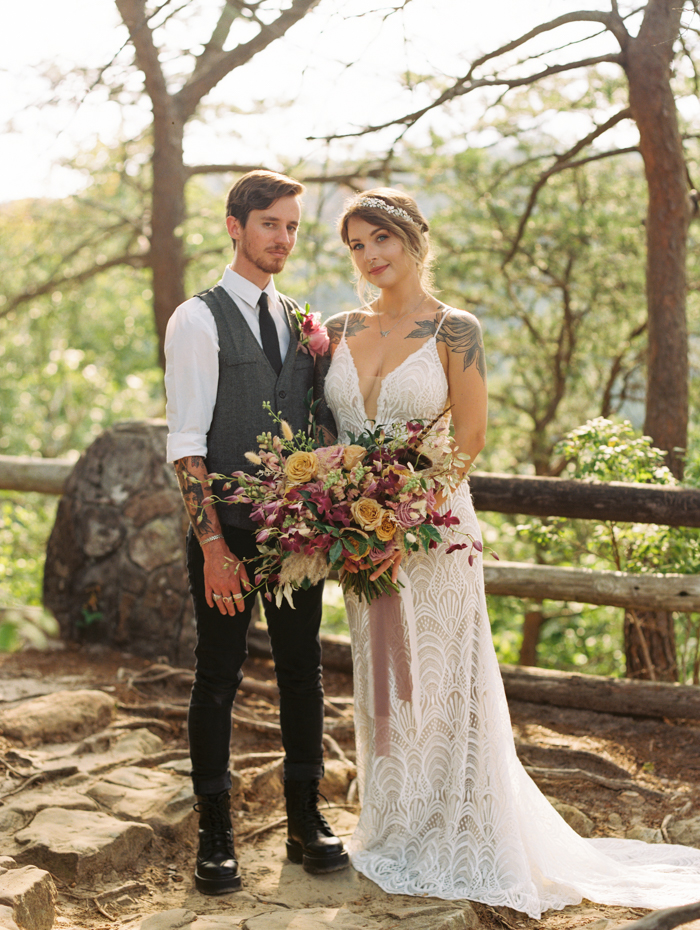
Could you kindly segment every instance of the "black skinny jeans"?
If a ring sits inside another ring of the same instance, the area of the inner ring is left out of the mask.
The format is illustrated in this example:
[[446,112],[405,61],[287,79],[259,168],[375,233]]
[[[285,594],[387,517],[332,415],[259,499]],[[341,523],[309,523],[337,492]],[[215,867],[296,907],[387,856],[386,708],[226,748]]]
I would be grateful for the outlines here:
[[[188,728],[194,793],[198,795],[218,793],[231,787],[229,764],[231,733],[231,708],[242,677],[241,667],[247,655],[246,635],[256,594],[245,596],[243,611],[231,616],[220,613],[217,607],[210,608],[205,600],[202,549],[190,528],[187,540],[187,566],[197,625],[196,666],[188,717]],[[280,720],[285,757],[284,770],[285,779],[296,781],[319,778],[323,776],[323,693],[319,629],[321,621],[323,582],[307,590],[299,590],[294,596],[295,610],[284,600],[279,608],[263,598],[280,696]],[[221,530],[229,548],[240,560],[258,556],[253,532],[225,525]],[[252,583],[256,571],[255,563],[245,562],[248,576]]]

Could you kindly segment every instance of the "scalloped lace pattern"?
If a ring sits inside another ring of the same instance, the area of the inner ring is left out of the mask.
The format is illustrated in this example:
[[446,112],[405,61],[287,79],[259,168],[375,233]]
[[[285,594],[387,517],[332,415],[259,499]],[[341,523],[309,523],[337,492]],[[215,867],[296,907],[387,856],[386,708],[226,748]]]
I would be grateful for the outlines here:
[[[353,647],[357,757],[362,812],[349,845],[353,866],[389,893],[436,896],[445,899],[468,899],[496,906],[509,906],[538,919],[544,910],[580,903],[583,897],[599,903],[659,909],[694,902],[700,897],[700,850],[677,846],[650,845],[636,840],[583,839],[571,829],[544,797],[517,759],[505,695],[490,632],[480,558],[470,568],[466,550],[444,555],[450,536],[446,532],[444,544],[426,553],[410,554],[404,562],[414,604],[421,680],[421,721],[418,729],[411,704],[400,700],[391,682],[391,756],[375,756],[368,609],[351,595],[346,601]],[[446,406],[448,387],[433,337],[384,379],[378,400],[377,424],[437,416]],[[343,439],[367,426],[355,365],[344,336],[336,351],[326,381],[325,393]],[[467,485],[463,484],[449,503],[461,522],[459,529],[479,538],[480,533]]]

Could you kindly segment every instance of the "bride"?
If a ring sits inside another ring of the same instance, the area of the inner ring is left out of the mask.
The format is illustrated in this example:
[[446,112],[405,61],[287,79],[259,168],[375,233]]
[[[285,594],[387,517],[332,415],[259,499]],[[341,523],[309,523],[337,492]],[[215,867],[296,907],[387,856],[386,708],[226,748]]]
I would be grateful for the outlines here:
[[[524,770],[516,755],[505,695],[490,634],[480,557],[470,565],[467,550],[444,553],[449,543],[461,538],[448,529],[437,549],[405,555],[400,564],[379,566],[402,580],[404,639],[419,680],[413,682],[413,700],[401,700],[395,679],[390,682],[388,718],[375,712],[369,610],[353,593],[345,596],[354,659],[355,713],[361,816],[349,844],[353,866],[388,892],[459,899],[509,906],[537,919],[544,910],[579,903],[584,897],[594,902],[656,909],[691,903],[700,898],[700,850],[617,839],[583,839],[558,815]],[[339,221],[340,235],[350,250],[362,295],[368,283],[378,288],[378,296],[357,310],[327,320],[332,356],[324,391],[343,442],[369,426],[437,418],[449,405],[456,446],[473,462],[484,444],[487,413],[486,370],[479,322],[471,313],[442,305],[430,292],[428,224],[412,198],[394,189],[382,188],[359,194],[347,205]],[[466,479],[445,505],[460,519],[458,530],[480,537]],[[377,719],[390,728],[377,739]]]

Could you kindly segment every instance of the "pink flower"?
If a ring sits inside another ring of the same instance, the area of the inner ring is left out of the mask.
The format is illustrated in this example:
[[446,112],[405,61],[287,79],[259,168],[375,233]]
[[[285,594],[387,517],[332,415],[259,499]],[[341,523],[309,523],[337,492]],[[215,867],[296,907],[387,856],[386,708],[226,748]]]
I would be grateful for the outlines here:
[[421,510],[414,501],[403,501],[393,507],[397,523],[404,528],[416,526],[424,522],[424,515]]
[[344,447],[340,445],[322,447],[315,450],[316,456],[319,462],[319,475],[325,475],[330,471],[341,467],[343,459]]
[[327,329],[321,322],[320,314],[311,312],[307,302],[304,311],[298,309],[294,311],[298,326],[299,346],[302,350],[311,354],[314,358],[319,355],[323,355],[327,352],[330,345],[330,340]]
[[330,345],[330,340],[326,327],[321,327],[308,336],[308,346],[309,350],[314,357],[318,355],[323,355],[327,352]]

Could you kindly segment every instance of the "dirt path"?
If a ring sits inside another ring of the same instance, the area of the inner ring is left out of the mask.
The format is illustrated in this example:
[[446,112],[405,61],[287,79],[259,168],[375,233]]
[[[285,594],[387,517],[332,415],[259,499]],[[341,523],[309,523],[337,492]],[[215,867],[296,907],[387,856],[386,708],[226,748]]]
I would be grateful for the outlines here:
[[[313,878],[285,860],[283,811],[277,761],[280,752],[275,701],[263,693],[239,695],[237,715],[250,722],[235,724],[232,750],[239,759],[235,817],[238,850],[244,875],[243,892],[210,899],[195,892],[192,877],[195,823],[185,786],[187,768],[184,711],[190,686],[186,675],[164,674],[158,679],[149,662],[117,652],[68,648],[46,653],[26,652],[0,658],[0,714],[37,695],[65,691],[101,691],[119,703],[108,732],[50,747],[27,747],[20,740],[0,735],[0,827],[20,852],[18,823],[10,830],[10,812],[26,810],[41,810],[40,796],[67,799],[69,791],[82,791],[93,806],[91,817],[112,815],[122,822],[138,819],[121,796],[121,809],[105,787],[105,773],[111,773],[109,785],[122,784],[113,773],[131,771],[131,788],[138,787],[135,768],[161,779],[164,791],[180,784],[171,820],[142,816],[141,821],[155,825],[152,840],[124,867],[86,871],[73,880],[55,875],[58,897],[54,927],[72,930],[119,928],[218,930],[240,927],[244,930],[318,930],[374,930],[401,926],[403,930],[459,930],[470,927],[560,930],[577,927],[607,930],[644,915],[642,911],[585,904],[532,921],[514,912],[457,902],[389,896],[355,871]],[[571,808],[565,814],[576,830],[595,836],[633,836],[650,841],[668,842],[683,823],[700,817],[700,726],[613,716],[515,703],[510,707],[520,757],[546,795]],[[339,673],[325,673],[326,693],[343,716],[330,717],[334,737],[347,760],[339,768],[327,816],[341,836],[351,834],[359,812],[347,790],[354,756],[351,710],[341,699],[352,695],[352,679]],[[79,771],[26,785],[31,764],[67,771],[77,758]],[[271,663],[258,660],[247,663],[245,674],[260,683],[273,682]],[[88,816],[87,807],[78,805],[73,816]],[[139,734],[139,756],[134,762],[135,734]],[[254,729],[260,723],[273,729]]]

